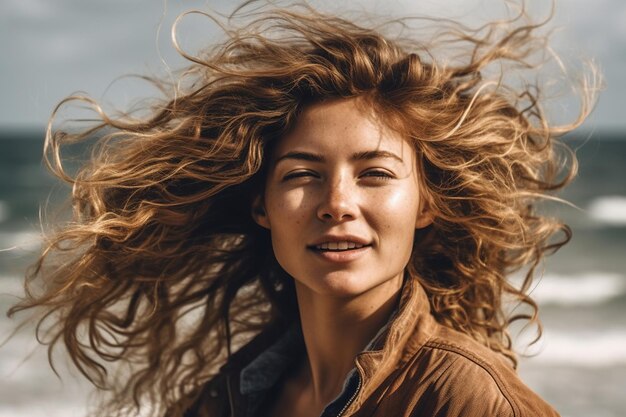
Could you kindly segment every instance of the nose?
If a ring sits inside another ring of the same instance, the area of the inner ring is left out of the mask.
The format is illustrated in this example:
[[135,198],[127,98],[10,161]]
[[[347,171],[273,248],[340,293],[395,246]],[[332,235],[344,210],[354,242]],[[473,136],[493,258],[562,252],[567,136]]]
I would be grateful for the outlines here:
[[356,191],[351,185],[347,178],[341,179],[341,178],[334,181],[329,181],[325,189],[317,210],[317,215],[320,220],[325,221],[342,221],[354,219],[357,213],[356,196]]

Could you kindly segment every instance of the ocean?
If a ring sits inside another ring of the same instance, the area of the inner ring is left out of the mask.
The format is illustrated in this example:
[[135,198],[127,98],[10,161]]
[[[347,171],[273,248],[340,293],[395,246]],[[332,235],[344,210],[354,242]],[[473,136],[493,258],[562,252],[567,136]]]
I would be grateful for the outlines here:
[[[544,332],[541,342],[524,351],[531,356],[520,359],[519,372],[525,382],[556,408],[563,417],[618,417],[626,414],[626,378],[626,135],[596,133],[588,137],[565,138],[576,149],[579,162],[579,176],[561,196],[578,207],[550,205],[549,210],[570,223],[574,233],[572,241],[545,262],[543,277],[532,294],[539,303]],[[40,208],[48,202],[53,208],[69,190],[46,172],[41,163],[43,133],[35,131],[0,132],[0,310],[4,313],[20,293],[24,271],[38,254],[40,230],[39,221]],[[37,346],[32,327],[27,326],[9,338],[18,323],[2,314],[0,320],[0,354],[0,417],[84,416],[90,388],[67,363],[61,350],[56,357],[61,380],[49,367],[45,349]],[[516,344],[522,349],[532,334],[521,333]]]

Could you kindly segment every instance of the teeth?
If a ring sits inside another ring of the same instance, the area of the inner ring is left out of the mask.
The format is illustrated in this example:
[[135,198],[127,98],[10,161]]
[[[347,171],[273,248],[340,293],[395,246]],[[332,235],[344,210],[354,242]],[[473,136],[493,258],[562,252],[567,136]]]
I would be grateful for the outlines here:
[[364,247],[365,245],[347,241],[340,242],[327,242],[317,245],[316,248],[320,250],[343,250],[356,249]]

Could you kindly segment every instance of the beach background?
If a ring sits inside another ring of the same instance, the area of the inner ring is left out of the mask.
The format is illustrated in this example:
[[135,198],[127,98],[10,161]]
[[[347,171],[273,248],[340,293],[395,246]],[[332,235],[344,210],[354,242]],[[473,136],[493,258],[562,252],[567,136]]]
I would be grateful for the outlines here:
[[[55,103],[79,88],[115,107],[123,107],[150,92],[126,80],[110,88],[109,83],[120,74],[155,72],[165,61],[175,69],[178,62],[167,41],[169,26],[179,11],[208,5],[228,12],[236,2],[122,2],[14,0],[0,4],[0,169],[0,313],[0,376],[0,417],[85,416],[90,388],[68,364],[61,350],[57,356],[59,379],[49,367],[46,350],[38,346],[31,326],[27,325],[8,340],[19,321],[6,319],[4,313],[20,293],[25,269],[36,257],[40,248],[40,210],[46,203],[55,208],[69,190],[51,177],[42,166],[43,127]],[[565,417],[622,417],[626,409],[626,211],[626,89],[620,75],[626,68],[626,5],[617,0],[601,0],[584,12],[581,0],[560,1],[561,8],[556,20],[564,25],[566,34],[559,42],[563,51],[576,47],[596,57],[606,78],[607,88],[593,116],[577,133],[564,138],[578,154],[580,175],[561,196],[577,206],[550,206],[550,210],[572,226],[573,240],[545,263],[543,276],[532,292],[539,305],[545,332],[541,342],[527,351],[534,356],[521,359],[519,370],[523,379]],[[421,2],[424,13],[461,18],[496,1],[457,1]],[[379,14],[388,2],[362,1],[354,3]],[[391,6],[398,14],[419,2],[398,2]],[[521,334],[518,344],[521,348],[531,335]],[[6,40],[9,30],[13,33],[12,41]],[[158,32],[159,21],[164,29]]]

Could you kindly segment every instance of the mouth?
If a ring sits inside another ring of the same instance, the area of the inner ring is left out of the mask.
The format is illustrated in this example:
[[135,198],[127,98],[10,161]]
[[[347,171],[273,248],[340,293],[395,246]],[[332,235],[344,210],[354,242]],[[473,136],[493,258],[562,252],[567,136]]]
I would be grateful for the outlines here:
[[368,254],[372,246],[371,244],[366,244],[347,241],[341,241],[337,242],[325,242],[307,247],[323,262],[334,264],[345,264],[350,263],[362,258]]
[[372,245],[368,244],[364,244],[350,241],[336,241],[334,242],[324,242],[316,245],[310,246],[311,249],[322,252],[342,252],[358,250]]

